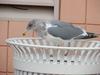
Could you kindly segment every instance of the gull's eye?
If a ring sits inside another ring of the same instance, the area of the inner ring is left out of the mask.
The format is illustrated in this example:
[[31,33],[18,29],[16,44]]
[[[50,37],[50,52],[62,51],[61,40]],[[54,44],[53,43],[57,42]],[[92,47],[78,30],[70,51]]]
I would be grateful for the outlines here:
[[32,24],[30,24],[29,27],[32,27]]
[[29,23],[28,28],[30,28],[34,25],[30,24]]

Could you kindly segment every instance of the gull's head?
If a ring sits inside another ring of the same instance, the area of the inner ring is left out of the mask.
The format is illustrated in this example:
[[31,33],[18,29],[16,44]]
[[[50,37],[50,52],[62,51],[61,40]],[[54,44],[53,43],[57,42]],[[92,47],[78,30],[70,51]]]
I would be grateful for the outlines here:
[[31,21],[28,23],[26,30],[27,28],[27,31],[43,31],[47,28],[46,27],[45,21],[37,19],[35,19]]

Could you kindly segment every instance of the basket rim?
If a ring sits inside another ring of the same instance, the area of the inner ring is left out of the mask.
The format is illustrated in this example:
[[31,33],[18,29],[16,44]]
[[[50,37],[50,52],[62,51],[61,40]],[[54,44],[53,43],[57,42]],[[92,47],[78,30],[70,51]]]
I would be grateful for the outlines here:
[[[41,48],[55,49],[63,49],[76,50],[91,50],[89,49],[94,50],[99,49],[100,51],[100,47],[70,47],[58,46],[54,46],[40,45],[35,45],[29,44],[15,43],[10,41],[10,40],[21,39],[42,39],[40,38],[34,37],[36,38],[32,37],[15,37],[13,38],[9,38],[5,40],[7,44],[12,45],[23,46],[28,47]],[[100,41],[95,41],[97,40],[90,41],[90,40],[87,42],[99,42],[100,44]],[[79,41],[83,41],[85,40],[81,40]],[[67,41],[67,40],[66,39],[66,41]],[[76,41],[77,41],[77,40],[76,39]]]

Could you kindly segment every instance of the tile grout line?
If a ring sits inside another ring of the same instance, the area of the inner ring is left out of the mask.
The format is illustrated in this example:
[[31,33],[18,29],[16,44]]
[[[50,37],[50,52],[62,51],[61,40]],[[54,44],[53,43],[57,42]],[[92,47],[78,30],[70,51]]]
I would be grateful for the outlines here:
[[87,0],[85,0],[85,28],[87,31]]
[[6,73],[8,72],[0,71],[0,73]]
[[58,10],[59,14],[58,19],[61,20],[61,0],[59,0],[59,12]]
[[87,0],[85,0],[85,25],[87,22]]
[[[8,71],[8,46],[7,48],[7,59],[6,70],[7,71],[6,75],[7,75]],[[7,38],[9,38],[9,21],[8,19],[8,23],[7,32]]]
[[58,20],[60,20],[60,16],[61,12],[60,13],[61,9],[61,0],[59,0],[59,11],[57,12],[59,12],[58,16]]

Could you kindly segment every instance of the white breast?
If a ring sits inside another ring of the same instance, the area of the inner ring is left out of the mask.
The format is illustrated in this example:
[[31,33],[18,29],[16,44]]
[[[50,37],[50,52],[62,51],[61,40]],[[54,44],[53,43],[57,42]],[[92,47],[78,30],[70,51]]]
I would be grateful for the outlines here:
[[47,34],[47,35],[45,39],[51,42],[55,45],[57,46],[61,46],[62,45],[64,40],[63,40],[60,38],[59,37],[55,37],[51,35],[48,33]]

